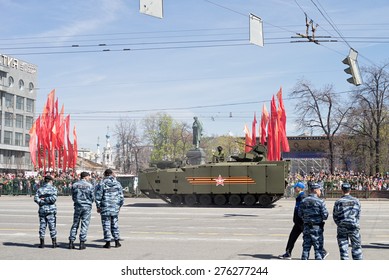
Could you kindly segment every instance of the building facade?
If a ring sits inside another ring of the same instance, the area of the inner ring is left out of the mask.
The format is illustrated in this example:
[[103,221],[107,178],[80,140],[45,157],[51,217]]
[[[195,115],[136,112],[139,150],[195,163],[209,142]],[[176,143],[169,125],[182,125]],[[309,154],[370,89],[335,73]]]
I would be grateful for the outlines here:
[[33,124],[36,107],[37,91],[36,93],[37,83],[37,66],[10,56],[0,54],[0,172],[10,172],[14,173],[27,170],[33,170],[29,149],[29,142],[30,138],[29,131]]
[[308,174],[313,173],[317,173],[323,171],[329,172],[328,147],[328,143],[325,136],[313,136],[301,135],[299,136],[287,136],[290,148],[290,152],[283,152],[282,155],[283,159],[291,161],[290,170],[293,173]]

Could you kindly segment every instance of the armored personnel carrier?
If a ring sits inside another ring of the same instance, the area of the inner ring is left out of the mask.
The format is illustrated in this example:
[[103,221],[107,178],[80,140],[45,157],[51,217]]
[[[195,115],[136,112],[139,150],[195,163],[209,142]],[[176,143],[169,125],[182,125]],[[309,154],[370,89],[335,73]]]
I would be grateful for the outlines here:
[[286,179],[289,168],[289,162],[285,161],[266,161],[266,148],[261,145],[255,145],[250,152],[233,157],[233,161],[213,163],[208,163],[196,165],[184,165],[178,162],[162,162],[158,163],[154,166],[142,171],[139,175],[139,187],[142,193],[151,198],[159,198],[174,206],[185,205],[190,206],[201,205],[206,206],[211,205],[254,206],[260,206],[265,207],[270,205],[278,200],[283,196],[286,185]]

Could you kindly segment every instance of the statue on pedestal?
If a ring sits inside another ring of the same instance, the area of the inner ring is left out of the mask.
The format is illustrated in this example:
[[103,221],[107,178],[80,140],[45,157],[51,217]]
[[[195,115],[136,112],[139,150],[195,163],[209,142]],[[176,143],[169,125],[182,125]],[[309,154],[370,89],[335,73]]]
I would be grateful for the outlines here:
[[197,119],[199,118],[195,116],[194,119],[193,126],[192,124],[193,134],[193,144],[195,147],[195,149],[199,149],[202,134],[202,130],[203,130],[201,122]]

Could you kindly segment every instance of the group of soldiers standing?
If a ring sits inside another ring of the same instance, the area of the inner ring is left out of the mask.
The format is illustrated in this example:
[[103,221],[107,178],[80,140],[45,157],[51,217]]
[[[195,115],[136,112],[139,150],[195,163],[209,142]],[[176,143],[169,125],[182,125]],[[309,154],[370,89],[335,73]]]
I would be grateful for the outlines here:
[[[319,198],[321,193],[321,186],[317,183],[308,181],[309,195],[305,196],[304,190],[305,186],[302,182],[298,182],[293,186],[297,194],[293,220],[294,226],[289,236],[285,254],[278,256],[282,259],[290,259],[294,245],[299,235],[303,232],[303,249],[301,259],[305,260],[309,259],[309,254],[312,246],[314,248],[315,258],[317,260],[324,259],[328,254],[324,248],[324,236],[323,238],[325,220],[328,219],[329,214],[324,201]],[[363,258],[362,253],[361,239],[359,222],[361,210],[361,205],[358,199],[350,195],[351,187],[349,183],[343,183],[341,187],[343,193],[342,197],[334,203],[333,212],[333,219],[337,227],[337,238],[340,254],[340,259],[345,260],[349,259],[348,249],[350,241],[352,247],[351,251],[353,260],[360,260]]]
[[[101,217],[104,239],[105,243],[103,248],[111,248],[111,239],[113,238],[115,242],[115,247],[121,247],[118,220],[120,209],[124,202],[124,198],[122,186],[115,178],[111,169],[107,169],[104,173],[104,178],[94,186],[90,181],[90,174],[87,172],[81,172],[80,176],[80,180],[72,184],[71,191],[72,199],[74,203],[74,209],[73,222],[70,230],[69,239],[69,249],[75,249],[74,241],[75,242],[78,229],[80,226],[80,232],[79,237],[80,243],[79,250],[86,249],[85,243],[87,240],[87,234],[91,217],[92,206],[94,202]],[[56,215],[57,211],[56,202],[58,193],[57,189],[53,184],[53,177],[49,175],[44,177],[43,185],[35,193],[34,200],[39,206],[38,214],[40,223],[39,232],[40,243],[39,247],[44,249],[45,243],[45,234],[47,226],[49,227],[50,236],[52,240],[52,249],[57,247]]]

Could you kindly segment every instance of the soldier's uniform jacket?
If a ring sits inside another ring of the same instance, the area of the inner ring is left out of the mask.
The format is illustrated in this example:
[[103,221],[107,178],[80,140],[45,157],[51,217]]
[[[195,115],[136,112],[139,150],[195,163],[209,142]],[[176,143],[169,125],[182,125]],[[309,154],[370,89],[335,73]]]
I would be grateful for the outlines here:
[[319,198],[318,198],[316,194],[308,194],[310,195],[303,199],[298,210],[298,214],[302,219],[304,223],[304,224],[313,225],[313,226],[317,225],[321,225],[328,217],[328,211],[325,205],[325,202]]
[[340,227],[345,227],[350,229],[355,228],[359,228],[359,223],[361,207],[359,200],[355,198],[350,195],[345,195],[335,202],[333,210],[333,218],[335,223]]
[[110,176],[103,179],[96,187],[95,197],[96,203],[97,208],[100,209],[100,214],[103,216],[117,216],[121,207],[124,202],[124,197],[122,187],[120,183],[112,176]]
[[73,184],[71,189],[72,193],[72,199],[74,203],[74,207],[79,208],[91,208],[94,201],[94,188],[91,183],[90,183],[84,179],[82,179],[77,182]]
[[55,203],[57,199],[57,190],[54,186],[49,183],[44,183],[44,185],[37,190],[35,195],[34,197],[34,201],[39,205],[39,209],[38,211],[39,215],[55,214],[57,212],[57,208],[55,204]]

